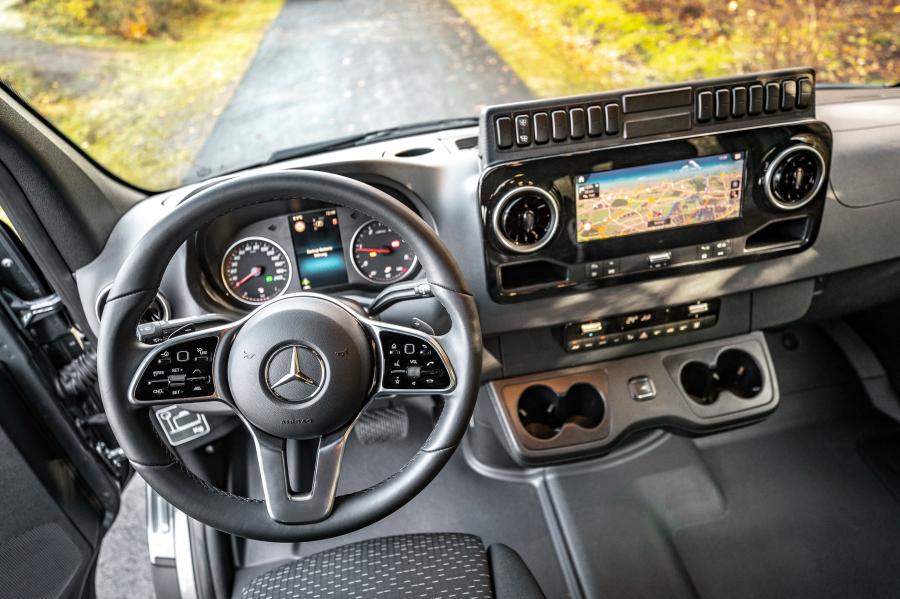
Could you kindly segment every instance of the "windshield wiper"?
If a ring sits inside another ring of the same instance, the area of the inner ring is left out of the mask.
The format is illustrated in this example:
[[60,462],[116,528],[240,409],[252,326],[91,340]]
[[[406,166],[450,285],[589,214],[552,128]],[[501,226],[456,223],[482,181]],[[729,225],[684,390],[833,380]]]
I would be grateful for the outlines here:
[[288,159],[302,157],[324,152],[365,145],[369,143],[413,135],[429,133],[446,129],[474,126],[478,124],[478,119],[474,117],[464,117],[462,118],[443,119],[388,128],[360,134],[350,135],[322,142],[317,142],[279,150],[273,153],[262,165],[266,165]]

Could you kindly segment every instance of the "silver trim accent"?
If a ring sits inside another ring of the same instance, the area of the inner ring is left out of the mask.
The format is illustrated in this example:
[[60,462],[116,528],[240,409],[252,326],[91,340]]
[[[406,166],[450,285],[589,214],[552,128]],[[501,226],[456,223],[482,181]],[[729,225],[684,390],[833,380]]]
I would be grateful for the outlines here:
[[401,277],[387,281],[377,281],[372,279],[361,271],[355,260],[355,251],[354,247],[356,243],[357,238],[363,229],[372,223],[384,224],[376,219],[370,219],[358,227],[351,237],[350,252],[350,262],[356,272],[367,281],[375,285],[386,286],[394,284],[405,280],[412,276],[418,265],[418,256],[410,249],[410,251],[413,255],[413,261],[408,271]]
[[[815,148],[809,144],[801,143],[784,149],[774,158],[765,171],[763,188],[768,200],[775,206],[781,209],[790,211],[798,209],[806,205],[814,199],[821,189],[826,178],[826,167],[825,160],[821,153]],[[778,165],[791,155],[802,151],[809,151],[813,153],[818,160],[821,171],[815,188],[805,197],[801,200],[795,203],[787,204],[777,199],[773,191],[772,184],[772,178]]]
[[[248,236],[237,241],[231,244],[223,254],[220,263],[220,279],[227,293],[236,300],[246,305],[259,306],[284,295],[291,283],[293,278],[293,266],[291,258],[281,245],[274,241],[268,238],[260,236]],[[283,289],[277,295],[262,302],[256,302],[245,300],[233,292],[226,279],[224,268],[226,258],[233,249],[241,244],[252,240],[259,240],[269,243],[279,250],[285,258],[288,268],[288,275]]]
[[174,560],[176,556],[175,550],[174,531],[173,521],[175,508],[152,488],[145,484],[146,517],[148,537],[147,536],[150,564],[164,566],[164,560]]
[[[533,186],[522,186],[514,189],[505,194],[494,206],[492,216],[492,229],[497,240],[506,248],[517,253],[532,253],[546,246],[555,236],[558,231],[559,223],[559,204],[556,198],[549,192],[539,187]],[[551,221],[546,236],[537,243],[528,245],[518,245],[512,242],[500,229],[500,219],[507,211],[511,202],[524,193],[536,194],[545,198],[549,203],[551,210]]]
[[[325,386],[329,378],[326,365],[319,353],[314,349],[308,346],[300,344],[291,344],[282,347],[271,353],[265,363],[265,378],[266,386],[272,394],[282,400],[300,403],[309,401],[316,397]],[[301,400],[292,400],[282,396],[276,389],[292,381],[299,381],[315,388],[307,397]],[[292,349],[292,356],[290,370],[273,383],[270,374],[273,359],[288,349]],[[308,350],[316,359],[320,366],[321,376],[318,382],[303,372],[300,365],[299,349]]]
[[[95,310],[95,317],[99,323],[101,320],[101,307],[105,305],[108,295],[112,288],[112,282],[103,287],[96,297],[94,306]],[[169,302],[161,292],[158,289],[155,298],[159,303],[163,311],[163,320],[166,321],[171,318],[171,308]]]
[[188,517],[185,513],[174,508],[174,541],[176,578],[181,599],[198,599],[197,587],[194,573]]

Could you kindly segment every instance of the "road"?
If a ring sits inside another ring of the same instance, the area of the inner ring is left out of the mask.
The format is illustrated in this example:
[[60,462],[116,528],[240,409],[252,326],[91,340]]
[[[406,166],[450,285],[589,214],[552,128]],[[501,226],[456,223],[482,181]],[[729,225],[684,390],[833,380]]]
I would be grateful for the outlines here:
[[196,158],[190,176],[191,180],[263,160],[276,150],[358,132],[435,119],[476,115],[483,105],[531,98],[532,94],[496,53],[446,0],[288,0],[262,41],[256,55]]

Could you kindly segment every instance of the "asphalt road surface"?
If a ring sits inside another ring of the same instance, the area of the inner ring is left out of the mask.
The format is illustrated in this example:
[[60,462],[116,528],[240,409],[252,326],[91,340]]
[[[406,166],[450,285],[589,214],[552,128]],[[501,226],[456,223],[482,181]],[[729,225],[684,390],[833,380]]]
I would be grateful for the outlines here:
[[496,53],[446,0],[288,0],[262,41],[256,55],[195,160],[189,179],[193,180],[260,161],[280,149],[393,126],[437,119],[476,115],[484,105],[532,98],[532,94]]

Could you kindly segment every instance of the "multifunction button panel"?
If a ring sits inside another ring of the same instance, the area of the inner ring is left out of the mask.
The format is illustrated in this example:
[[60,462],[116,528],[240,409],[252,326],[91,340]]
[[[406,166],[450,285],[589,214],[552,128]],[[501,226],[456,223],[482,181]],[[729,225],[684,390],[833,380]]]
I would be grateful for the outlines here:
[[406,334],[382,331],[380,337],[383,355],[384,371],[382,375],[382,387],[388,390],[441,390],[448,389],[452,382],[448,368],[437,349],[429,342],[422,338]]
[[639,342],[655,338],[673,336],[714,326],[717,322],[721,301],[717,299],[713,299],[626,314],[580,322],[566,324],[563,333],[563,345],[566,352],[582,352],[612,346]]
[[629,140],[651,141],[679,134],[716,132],[736,127],[763,126],[815,117],[814,102],[815,72],[811,69],[799,68],[650,88],[492,106],[483,110],[480,119],[479,143],[484,166],[565,152],[622,145]]
[[219,339],[215,335],[182,342],[171,346],[155,355],[153,359],[142,373],[134,391],[134,398],[139,401],[152,401],[205,398],[215,396],[215,386],[213,380],[213,356]]

